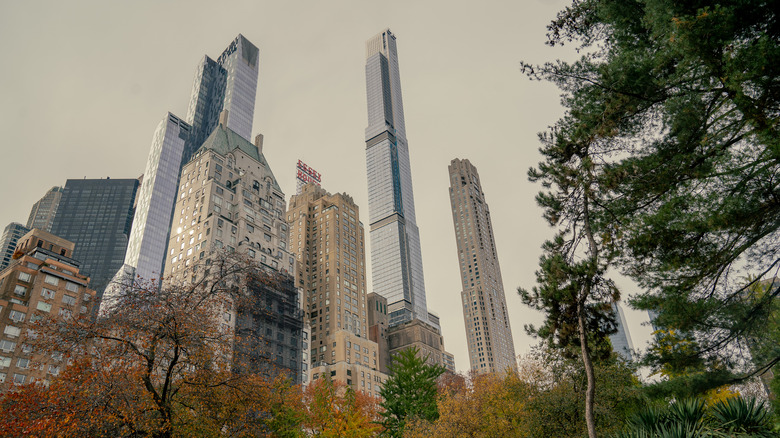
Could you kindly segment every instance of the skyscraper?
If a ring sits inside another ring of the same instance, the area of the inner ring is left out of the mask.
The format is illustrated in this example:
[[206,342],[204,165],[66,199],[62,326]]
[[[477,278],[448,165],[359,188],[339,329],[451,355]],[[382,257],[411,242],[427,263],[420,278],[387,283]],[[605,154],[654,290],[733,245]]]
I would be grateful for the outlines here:
[[2,235],[0,238],[0,270],[2,270],[9,265],[11,261],[18,242],[20,238],[30,231],[27,227],[15,222],[13,222],[6,226]]
[[477,373],[502,372],[508,367],[517,369],[513,340],[490,214],[477,170],[468,160],[453,159],[449,167],[450,185],[449,189],[459,260],[460,273],[463,289],[461,293],[471,369]]
[[108,179],[75,179],[67,180],[51,230],[53,234],[74,243],[73,258],[80,261],[82,274],[90,276],[90,284],[100,299],[106,286],[118,269],[122,266],[126,251],[133,217],[133,207],[139,183],[137,179]]
[[429,317],[426,300],[419,233],[416,223],[408,146],[406,138],[399,70],[395,36],[387,29],[366,42],[366,65],[368,126],[365,131],[369,209],[369,221],[373,283],[373,291],[387,298],[390,326],[413,320],[429,322],[438,329],[438,322]]
[[50,189],[39,201],[34,204],[31,210],[26,226],[29,230],[35,228],[49,232],[56,214],[62,195],[63,191],[62,187],[55,186]]
[[153,139],[142,184],[139,190],[136,217],[134,221],[124,265],[114,277],[112,287],[117,287],[138,277],[147,280],[159,278],[162,273],[181,169],[218,125],[220,113],[227,109],[230,115],[226,126],[248,141],[251,135],[259,65],[259,50],[240,33],[215,61],[206,55],[197,68],[188,109],[186,122],[169,112],[157,127]]
[[311,345],[312,377],[328,376],[346,383],[354,389],[376,395],[387,376],[380,372],[381,364],[380,349],[377,343],[369,339],[363,224],[360,220],[358,207],[349,195],[340,193],[332,195],[314,183],[303,185],[301,193],[290,198],[287,219],[291,233],[291,251],[296,254],[298,263],[297,282],[303,290],[304,306],[311,329]]
[[214,268],[212,261],[222,253],[240,253],[253,260],[269,276],[270,281],[250,281],[244,291],[254,299],[252,303],[225,303],[225,328],[235,332],[233,370],[248,370],[271,375],[283,369],[296,384],[304,380],[301,352],[308,349],[308,341],[303,338],[303,313],[300,309],[299,296],[294,277],[294,259],[289,250],[289,232],[285,217],[284,195],[261,149],[260,135],[254,145],[226,126],[227,111],[221,122],[187,164],[183,167],[165,265],[165,277],[177,286],[200,280]]
[[631,362],[633,359],[633,345],[624,312],[619,303],[614,303],[613,307],[616,317],[617,332],[609,336],[614,351],[625,359],[626,361]]

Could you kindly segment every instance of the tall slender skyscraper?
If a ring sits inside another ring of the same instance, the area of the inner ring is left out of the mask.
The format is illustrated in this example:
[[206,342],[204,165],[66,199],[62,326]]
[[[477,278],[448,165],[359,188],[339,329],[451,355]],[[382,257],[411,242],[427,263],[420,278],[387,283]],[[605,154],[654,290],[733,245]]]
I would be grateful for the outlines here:
[[373,284],[373,291],[387,298],[390,327],[413,320],[418,320],[432,324],[438,331],[438,319],[430,317],[427,310],[419,233],[416,223],[408,146],[406,138],[399,70],[395,36],[388,29],[366,41],[366,65],[368,124],[365,132],[366,138],[367,171],[369,204],[369,222]]
[[621,305],[618,303],[614,303],[613,306],[615,313],[617,325],[617,332],[609,336],[613,347],[613,350],[627,361],[630,362],[633,360],[633,345],[624,312]]
[[[181,169],[218,125],[221,112],[227,109],[229,116],[226,126],[248,141],[251,134],[259,64],[259,50],[240,33],[215,61],[206,55],[198,67],[193,85],[186,122],[169,112],[157,127],[153,139],[142,184],[139,190],[136,212],[124,265],[114,277],[112,287],[118,287],[137,277],[147,280],[161,278]],[[114,296],[111,291],[106,296]]]
[[56,215],[63,191],[63,187],[55,186],[50,189],[39,201],[34,204],[31,210],[26,226],[30,230],[35,228],[50,232],[54,218]]
[[506,301],[493,233],[490,211],[485,199],[477,170],[468,160],[453,159],[449,167],[450,185],[450,195],[463,290],[461,294],[471,368],[475,373],[504,372],[507,367],[517,369],[513,339],[507,310]]

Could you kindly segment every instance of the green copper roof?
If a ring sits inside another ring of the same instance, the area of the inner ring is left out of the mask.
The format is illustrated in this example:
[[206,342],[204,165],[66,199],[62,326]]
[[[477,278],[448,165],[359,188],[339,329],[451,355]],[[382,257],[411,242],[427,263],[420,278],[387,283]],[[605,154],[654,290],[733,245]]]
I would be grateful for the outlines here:
[[281,189],[263,154],[259,152],[258,148],[235,132],[221,124],[220,123],[204,142],[200,149],[203,150],[211,150],[224,157],[229,153],[239,149],[262,164],[268,171],[273,181],[273,185],[275,189],[281,192]]

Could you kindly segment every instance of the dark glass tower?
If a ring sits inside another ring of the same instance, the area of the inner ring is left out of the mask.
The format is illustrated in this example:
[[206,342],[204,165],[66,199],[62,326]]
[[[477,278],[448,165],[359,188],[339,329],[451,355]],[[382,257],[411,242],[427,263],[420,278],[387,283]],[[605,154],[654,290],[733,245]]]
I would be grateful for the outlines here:
[[122,265],[127,247],[133,216],[133,207],[139,183],[138,179],[85,179],[81,180],[67,180],[57,213],[52,224],[51,233],[75,243],[73,258],[82,262],[81,272],[91,277],[90,286],[96,291],[99,299],[112,276]]

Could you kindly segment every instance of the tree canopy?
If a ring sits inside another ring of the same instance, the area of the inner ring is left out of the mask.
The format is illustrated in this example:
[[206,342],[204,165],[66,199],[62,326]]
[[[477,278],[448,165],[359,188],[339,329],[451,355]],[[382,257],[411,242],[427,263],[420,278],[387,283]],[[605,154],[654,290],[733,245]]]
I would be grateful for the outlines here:
[[[776,275],[779,265],[780,192],[778,188],[780,92],[780,19],[771,2],[756,0],[694,1],[649,0],[576,0],[556,17],[548,29],[549,45],[575,44],[582,55],[576,62],[552,62],[539,66],[523,64],[524,71],[532,78],[552,81],[562,90],[567,114],[543,137],[558,150],[546,154],[546,165],[572,168],[567,178],[581,180],[594,168],[590,182],[596,195],[590,199],[598,209],[596,220],[602,244],[614,251],[612,262],[635,280],[645,291],[633,300],[633,305],[657,312],[656,325],[674,329],[688,340],[687,348],[667,350],[667,354],[650,357],[656,365],[697,361],[708,374],[698,387],[701,391],[766,371],[780,360],[780,352],[751,359],[747,344],[759,334],[779,290],[764,294],[760,300],[747,299],[747,292],[753,283]],[[592,167],[570,165],[590,158]],[[752,282],[742,281],[748,272],[755,276]]]

